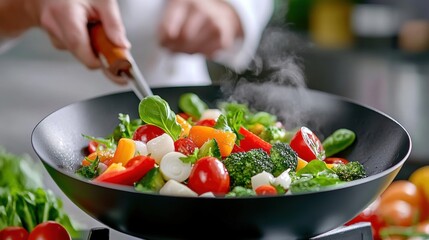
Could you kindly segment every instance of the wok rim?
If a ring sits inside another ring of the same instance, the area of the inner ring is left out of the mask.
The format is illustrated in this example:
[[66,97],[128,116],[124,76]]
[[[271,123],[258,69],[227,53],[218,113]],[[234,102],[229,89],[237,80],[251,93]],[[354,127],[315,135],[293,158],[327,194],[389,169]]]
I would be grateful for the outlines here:
[[[48,118],[59,111],[86,102],[114,95],[127,94],[134,92],[130,90],[115,91],[76,101],[59,108],[53,111],[41,119],[34,127],[31,134],[31,144],[35,153],[45,166],[46,164],[56,171],[62,174],[84,183],[115,190],[123,191],[135,194],[140,194],[165,198],[176,198],[189,199],[195,201],[195,199],[216,199],[216,201],[231,201],[245,199],[281,198],[291,198],[311,194],[316,194],[338,190],[351,187],[370,182],[383,177],[402,167],[411,154],[412,148],[412,140],[409,133],[402,124],[387,114],[373,107],[358,102],[349,98],[333,94],[318,90],[305,88],[305,91],[315,92],[326,96],[330,98],[339,100],[343,102],[363,107],[383,116],[398,125],[406,134],[409,145],[408,150],[404,157],[396,164],[378,173],[364,178],[343,183],[339,185],[329,186],[314,192],[304,192],[300,193],[270,196],[229,197],[221,197],[179,196],[162,195],[158,193],[147,193],[136,191],[133,187],[116,184],[92,182],[92,181],[79,176],[72,172],[60,168],[56,165],[42,158],[35,146],[35,133],[39,127]],[[176,89],[192,87],[217,87],[217,85],[204,85],[200,86],[190,86],[168,87],[154,87],[153,90],[162,89]]]

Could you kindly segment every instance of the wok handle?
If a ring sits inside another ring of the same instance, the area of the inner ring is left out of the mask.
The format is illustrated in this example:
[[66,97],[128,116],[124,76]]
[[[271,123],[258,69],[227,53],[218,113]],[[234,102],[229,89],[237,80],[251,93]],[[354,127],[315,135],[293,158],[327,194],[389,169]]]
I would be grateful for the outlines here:
[[109,40],[100,22],[94,22],[88,24],[88,28],[90,39],[91,45],[94,52],[100,59],[107,70],[111,73],[116,76],[120,76],[123,72],[127,73],[130,72],[132,65],[129,59],[130,54],[128,49],[122,48],[115,45]]

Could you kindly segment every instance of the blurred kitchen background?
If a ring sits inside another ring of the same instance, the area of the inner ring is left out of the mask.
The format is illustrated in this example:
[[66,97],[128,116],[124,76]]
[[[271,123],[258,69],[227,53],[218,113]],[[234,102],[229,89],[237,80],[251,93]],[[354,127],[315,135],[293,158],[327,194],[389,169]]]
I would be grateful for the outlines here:
[[[429,84],[429,1],[424,0],[276,0],[276,9],[267,31],[274,29],[281,32],[284,37],[276,52],[292,53],[301,62],[307,87],[347,97],[357,102],[377,109],[390,115],[405,127],[411,135],[413,146],[411,155],[406,165],[401,171],[397,178],[406,178],[412,170],[422,165],[429,165],[429,148],[426,143],[429,132]],[[0,55],[0,145],[15,154],[29,154],[33,159],[38,160],[31,146],[31,133],[36,124],[53,111],[75,102],[109,93],[128,90],[128,87],[120,87],[106,80],[101,71],[90,71],[77,62],[69,53],[55,50],[44,32],[34,29],[24,34],[21,38],[14,42],[14,46]],[[88,226],[101,225],[89,218],[64,197],[56,185],[47,180],[48,186],[64,198],[66,206],[71,209],[71,216],[75,216]],[[212,62],[208,62],[213,80],[216,84],[225,69]]]

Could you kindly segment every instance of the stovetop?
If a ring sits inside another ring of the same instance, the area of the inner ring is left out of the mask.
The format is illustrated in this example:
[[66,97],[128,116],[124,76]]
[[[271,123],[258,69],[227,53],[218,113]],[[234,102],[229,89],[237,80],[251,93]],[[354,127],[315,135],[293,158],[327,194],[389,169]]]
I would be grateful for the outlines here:
[[[352,225],[340,227],[315,237],[310,238],[310,240],[373,240],[372,232],[370,223],[366,222],[357,223]],[[127,240],[125,239],[110,239],[110,232],[108,228],[98,227],[89,230],[83,233],[84,238],[78,240]]]

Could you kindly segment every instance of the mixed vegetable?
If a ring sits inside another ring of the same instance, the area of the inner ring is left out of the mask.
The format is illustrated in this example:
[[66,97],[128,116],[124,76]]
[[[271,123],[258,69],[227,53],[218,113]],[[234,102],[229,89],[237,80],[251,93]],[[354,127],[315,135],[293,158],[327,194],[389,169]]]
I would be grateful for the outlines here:
[[71,220],[63,208],[62,202],[51,190],[44,188],[42,178],[41,167],[27,155],[19,156],[8,152],[0,146],[0,240],[38,240],[42,239],[49,240],[71,240],[72,237],[81,237]]
[[267,112],[251,110],[247,105],[234,102],[221,102],[217,108],[211,108],[193,92],[181,95],[179,103],[180,113],[174,113],[167,102],[159,96],[152,96],[142,99],[139,105],[139,119],[130,119],[128,114],[119,113],[119,123],[113,133],[106,137],[83,136],[89,140],[88,154],[82,161],[82,167],[78,169],[77,174],[92,181],[132,186],[138,191],[149,193],[180,196],[235,197],[290,194],[312,191],[366,177],[366,171],[361,163],[334,156],[354,143],[356,137],[354,132],[348,129],[339,129],[326,138],[323,142],[306,126],[290,131],[273,115]]

